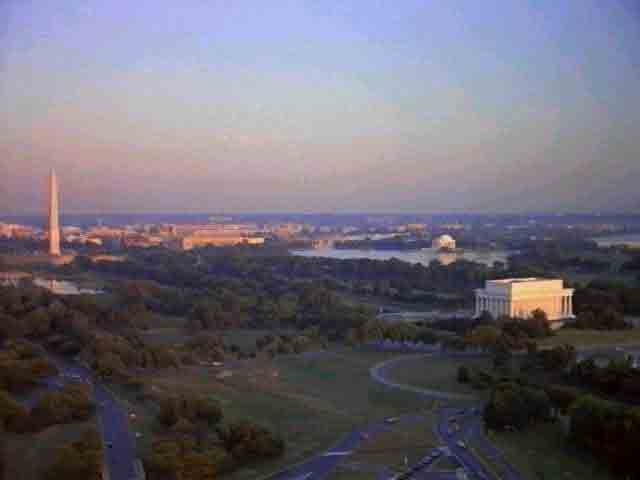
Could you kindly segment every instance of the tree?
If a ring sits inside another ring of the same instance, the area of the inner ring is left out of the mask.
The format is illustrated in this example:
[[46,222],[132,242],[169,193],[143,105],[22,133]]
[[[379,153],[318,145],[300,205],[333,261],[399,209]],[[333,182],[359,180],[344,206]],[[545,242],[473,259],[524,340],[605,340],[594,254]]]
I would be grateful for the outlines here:
[[500,337],[500,333],[499,329],[492,325],[482,325],[475,328],[466,336],[465,341],[474,346],[485,350],[489,350],[495,347],[499,337]]
[[10,396],[6,391],[0,390],[0,428],[13,432],[19,433],[29,430],[29,414],[27,410]]
[[470,374],[468,367],[464,365],[462,365],[458,367],[457,377],[457,381],[460,383],[467,383],[469,382],[471,377]]
[[102,442],[99,433],[94,429],[89,429],[83,433],[79,440],[70,444],[63,446],[56,451],[53,462],[48,469],[45,476],[47,480],[65,480],[74,479],[101,480],[103,472],[103,453]]
[[544,369],[549,371],[553,370],[558,371],[572,367],[576,360],[576,348],[569,344],[564,344],[547,350],[543,350],[540,352]]
[[622,478],[639,479],[640,475],[637,465],[637,446],[640,442],[640,409],[627,407],[623,405],[601,399],[587,394],[574,402],[570,409],[571,422],[570,435],[571,441],[581,448],[589,451],[607,465]]
[[548,395],[543,390],[522,386],[512,382],[504,382],[497,385],[492,392],[490,400],[484,409],[484,418],[487,424],[491,428],[499,430],[511,427],[522,429],[529,424],[550,419],[551,405]]

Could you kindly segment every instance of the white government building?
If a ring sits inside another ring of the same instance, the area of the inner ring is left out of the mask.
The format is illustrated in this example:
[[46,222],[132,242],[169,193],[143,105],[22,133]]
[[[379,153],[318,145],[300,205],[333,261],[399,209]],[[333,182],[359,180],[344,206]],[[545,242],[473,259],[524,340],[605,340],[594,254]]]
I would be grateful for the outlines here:
[[445,234],[432,239],[432,248],[436,250],[456,250],[456,240],[449,235]]
[[564,288],[563,279],[513,278],[486,281],[485,288],[476,290],[475,317],[479,316],[486,311],[496,318],[503,316],[526,318],[530,316],[532,311],[540,308],[547,314],[549,321],[556,321],[573,317],[573,310],[572,303],[573,289]]

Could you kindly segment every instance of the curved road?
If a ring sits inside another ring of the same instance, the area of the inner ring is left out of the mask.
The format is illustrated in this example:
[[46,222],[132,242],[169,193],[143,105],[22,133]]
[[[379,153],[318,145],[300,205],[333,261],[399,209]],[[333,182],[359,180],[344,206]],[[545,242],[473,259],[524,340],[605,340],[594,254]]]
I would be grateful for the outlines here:
[[[484,437],[479,414],[481,405],[479,404],[474,408],[444,408],[440,410],[438,421],[434,428],[435,434],[445,446],[444,450],[459,463],[466,472],[469,479],[497,479],[496,475],[488,471],[469,450],[458,445],[459,441],[473,441],[475,447],[495,464],[500,464],[502,475],[499,480],[520,480],[520,476],[504,460],[501,453]],[[347,456],[348,452],[356,449],[366,439],[390,427],[383,422],[369,424],[362,429],[352,432],[335,447],[324,453],[268,477],[269,480],[319,480],[327,478],[333,471]],[[425,389],[393,382],[385,376],[387,371],[396,364],[410,358],[428,358],[434,354],[416,354],[397,357],[374,366],[369,370],[373,380],[389,388],[411,392],[430,400],[461,401],[478,403],[475,396]],[[425,453],[425,459],[418,465],[413,468],[410,478],[436,480],[456,480],[456,475],[450,472],[429,471],[430,466],[436,460]],[[415,424],[421,417],[408,415],[399,417],[398,424]],[[452,417],[465,426],[458,431],[453,433],[450,426]],[[378,478],[394,478],[388,474]]]
[[[521,480],[520,476],[515,470],[504,458],[501,452],[490,443],[484,435],[480,415],[482,404],[478,403],[472,408],[444,408],[440,410],[438,423],[435,428],[436,435],[444,442],[451,453],[462,466],[471,478],[486,479],[498,479],[496,475],[488,470],[466,447],[460,446],[460,442],[473,442],[475,447],[482,451],[483,455],[491,460],[493,464],[499,465],[501,473],[500,479],[509,480]],[[372,367],[370,373],[373,379],[389,388],[412,392],[430,399],[459,401],[464,400],[478,402],[474,396],[426,389],[395,383],[389,380],[385,376],[386,371],[397,364],[409,359],[422,358],[428,358],[435,355],[408,355],[395,358]],[[459,431],[454,431],[451,426],[454,419],[458,423],[463,424]]]

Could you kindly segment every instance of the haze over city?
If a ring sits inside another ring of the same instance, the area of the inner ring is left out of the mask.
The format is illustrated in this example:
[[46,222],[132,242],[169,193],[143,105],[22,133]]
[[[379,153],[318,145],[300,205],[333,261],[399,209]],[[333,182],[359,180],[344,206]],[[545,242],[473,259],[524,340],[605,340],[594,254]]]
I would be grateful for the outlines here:
[[173,3],[110,1],[23,2],[12,0],[0,5],[1,30],[0,133],[0,210],[7,215],[41,211],[44,200],[41,189],[49,167],[57,167],[64,189],[63,205],[66,212],[230,211],[381,212],[605,210],[637,211],[640,203],[634,179],[640,174],[639,95],[640,10],[634,1],[504,2],[310,2],[187,2]]

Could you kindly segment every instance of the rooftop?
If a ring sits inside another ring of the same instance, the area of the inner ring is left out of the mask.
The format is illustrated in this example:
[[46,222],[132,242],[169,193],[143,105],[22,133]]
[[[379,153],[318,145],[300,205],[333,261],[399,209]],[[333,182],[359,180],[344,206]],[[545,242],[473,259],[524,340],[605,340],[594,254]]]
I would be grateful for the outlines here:
[[548,280],[535,277],[529,277],[527,278],[514,278],[495,280],[494,280],[489,281],[492,283],[505,284],[522,283],[539,281]]

